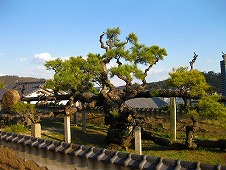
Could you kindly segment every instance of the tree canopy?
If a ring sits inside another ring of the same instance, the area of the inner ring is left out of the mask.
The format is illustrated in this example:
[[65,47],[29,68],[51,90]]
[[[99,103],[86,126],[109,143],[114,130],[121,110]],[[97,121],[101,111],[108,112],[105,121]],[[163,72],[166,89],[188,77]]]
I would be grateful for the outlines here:
[[221,98],[221,96],[217,94],[213,93],[210,93],[209,89],[210,87],[207,83],[205,77],[203,73],[197,70],[190,70],[189,71],[187,67],[181,67],[177,68],[173,68],[172,72],[169,73],[170,77],[168,80],[168,84],[173,88],[179,90],[187,92],[189,92],[190,96],[193,97],[198,96],[198,102],[196,106],[195,107],[191,106],[187,108],[186,108],[185,112],[190,116],[194,118],[203,117],[214,119],[223,120],[221,119],[226,119],[226,108],[223,104],[218,102]]
[[[87,57],[77,56],[79,57],[72,57],[68,60],[64,60],[58,59],[51,61],[46,62],[45,66],[48,70],[52,70],[55,72],[54,79],[47,82],[48,86],[55,89],[57,91],[62,90],[66,90],[74,94],[88,92],[93,90],[94,83],[99,84],[103,88],[108,88],[112,89],[115,88],[114,84],[109,79],[115,76],[124,81],[127,88],[132,88],[132,82],[134,79],[141,80],[144,87],[146,84],[146,79],[148,72],[154,64],[163,59],[167,54],[165,49],[155,45],[151,46],[147,46],[138,42],[138,37],[134,33],[130,33],[123,41],[119,39],[120,30],[117,26],[117,28],[110,28],[105,31],[100,37],[99,41],[101,45],[101,48],[105,50],[104,55],[89,53]],[[106,66],[114,61],[113,67],[109,68]],[[141,64],[142,65],[147,67],[145,69],[141,68]],[[106,39],[106,43],[104,43],[104,36]]]
[[168,80],[168,83],[170,87],[184,91],[189,92],[190,95],[193,96],[202,96],[206,94],[206,92],[209,88],[209,86],[204,76],[201,71],[195,70],[188,70],[188,67],[181,67],[177,68],[173,68],[172,72],[169,73],[170,77]]
[[[99,105],[103,106],[105,114],[105,124],[110,125],[105,143],[114,143],[126,147],[130,145],[132,136],[131,126],[139,124],[137,117],[132,108],[126,107],[125,102],[127,100],[138,96],[142,96],[146,90],[146,78],[151,68],[158,62],[164,58],[167,54],[166,50],[156,45],[149,46],[139,43],[138,38],[134,33],[130,33],[124,40],[120,40],[119,37],[121,33],[120,29],[118,28],[110,28],[101,34],[99,40],[100,46],[104,51],[103,55],[90,53],[85,57],[79,56],[75,57],[71,57],[67,60],[56,59],[56,60],[46,62],[45,66],[49,70],[53,70],[55,73],[53,79],[47,82],[47,87],[53,88],[56,96],[57,96],[61,90],[66,91],[71,97],[70,104],[73,100],[77,100],[81,101],[84,107]],[[120,79],[125,83],[125,90],[117,89],[110,78],[115,77],[115,76]],[[140,80],[143,84],[136,86],[132,85],[132,80]],[[95,90],[94,85],[96,84],[100,85],[101,89],[99,93]],[[114,66],[109,68],[109,64]]]
[[200,116],[212,119],[221,120],[226,120],[226,108],[223,103],[216,102],[220,99],[220,95],[214,94],[210,94],[212,95],[206,95],[201,98],[198,102],[198,109]]

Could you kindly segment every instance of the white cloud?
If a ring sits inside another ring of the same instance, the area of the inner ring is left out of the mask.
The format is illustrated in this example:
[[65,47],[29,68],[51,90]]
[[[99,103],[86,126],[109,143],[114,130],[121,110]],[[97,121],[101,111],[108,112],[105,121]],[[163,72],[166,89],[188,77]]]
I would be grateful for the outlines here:
[[216,59],[214,60],[206,60],[207,63],[213,63],[221,61],[217,59]]
[[[53,78],[54,73],[53,72],[53,71],[46,70],[46,67],[44,65],[46,61],[49,61],[54,60],[58,58],[60,58],[64,61],[69,59],[70,58],[66,56],[64,57],[52,57],[50,53],[45,52],[43,53],[34,54],[34,56],[32,62],[32,63],[36,65],[36,66],[31,69],[25,71],[20,73],[22,77],[23,76],[29,76],[33,77],[42,78],[48,79]],[[22,61],[25,60],[21,58],[20,60]]]
[[59,56],[61,57],[57,57],[63,60],[64,61],[69,59],[71,57],[66,56],[62,57],[64,56]]
[[117,77],[118,76],[114,76],[114,77],[110,79],[111,83],[115,85],[116,86],[120,86],[125,85],[125,82]]
[[52,57],[49,53],[45,52],[46,53],[35,54],[33,59],[33,63],[36,64],[43,64],[47,61],[53,60],[56,59]]
[[117,66],[119,65],[114,61],[112,61],[106,65],[108,70],[109,69],[112,67]]
[[30,77],[41,78],[49,79],[53,78],[54,73],[53,72],[53,71],[46,70],[46,68],[42,65],[38,65],[30,69],[26,70],[24,70],[24,71],[20,73],[20,76]]
[[55,59],[59,58],[63,60],[64,62],[64,60],[68,60],[70,58],[67,56],[54,57],[50,56],[52,55],[46,52],[43,53],[35,54],[34,53],[34,57],[32,63],[35,64],[43,64],[47,61],[55,60]]
[[169,74],[168,74],[170,71],[170,69],[165,69],[159,68],[157,69],[151,69],[146,79],[148,83],[151,82],[156,82],[160,81],[165,80],[168,78],[169,78]]
[[150,69],[150,73],[153,73],[158,74],[166,71],[167,70],[161,69]]
[[21,62],[26,61],[26,58],[21,58],[19,59]]

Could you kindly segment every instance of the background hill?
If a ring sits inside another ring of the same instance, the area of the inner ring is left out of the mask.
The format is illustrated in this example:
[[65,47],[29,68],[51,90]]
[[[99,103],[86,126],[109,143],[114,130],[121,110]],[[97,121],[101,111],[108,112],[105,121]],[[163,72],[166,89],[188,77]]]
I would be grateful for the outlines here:
[[216,92],[221,93],[222,88],[221,83],[221,73],[216,73],[212,71],[208,71],[210,72],[205,72],[203,73],[205,77],[208,84],[211,85]]
[[1,82],[4,86],[11,85],[17,82],[23,82],[25,81],[30,82],[39,80],[41,79],[30,77],[21,77],[13,75],[6,75],[4,76],[0,76],[0,84]]
[[[203,72],[203,74],[205,77],[208,84],[212,86],[213,90],[219,93],[221,93],[221,75],[220,73],[216,73],[212,71],[208,71],[210,72]],[[17,82],[30,81],[28,82],[35,81],[39,80],[41,79],[30,77],[20,77],[13,75],[7,75],[5,76],[0,76],[0,83],[1,83],[5,86],[13,84]],[[167,84],[167,80],[163,80],[158,82],[148,83],[148,89],[167,89],[169,88]]]
[[[221,93],[221,75],[220,73],[216,73],[212,71],[208,71],[210,72],[203,72],[204,77],[205,76],[207,82],[211,87],[212,85],[212,90],[214,90],[216,92]],[[162,81],[150,83],[148,83],[148,89],[167,89],[169,88],[167,84],[167,80],[164,80]]]

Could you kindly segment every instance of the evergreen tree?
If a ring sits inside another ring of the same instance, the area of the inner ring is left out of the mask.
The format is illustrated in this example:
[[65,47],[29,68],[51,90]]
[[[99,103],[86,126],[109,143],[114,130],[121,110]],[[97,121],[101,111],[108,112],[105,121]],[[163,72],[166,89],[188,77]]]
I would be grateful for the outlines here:
[[[100,35],[99,41],[102,49],[104,49],[104,55],[89,53],[87,58],[79,56],[77,57],[72,57],[68,60],[57,59],[53,61],[48,61],[45,65],[47,69],[55,71],[54,78],[53,80],[48,81],[47,86],[54,89],[56,97],[60,90],[66,91],[71,95],[70,100],[80,100],[83,104],[82,108],[92,107],[99,105],[103,106],[105,117],[105,121],[106,125],[110,125],[108,131],[106,142],[108,144],[113,143],[127,148],[131,143],[133,126],[141,124],[133,110],[125,105],[125,101],[138,96],[140,97],[145,93],[146,85],[146,77],[152,66],[164,58],[167,54],[165,49],[158,46],[157,45],[147,46],[138,42],[138,38],[134,33],[130,33],[123,41],[119,39],[121,32],[119,28],[110,28]],[[111,81],[110,77],[115,77],[115,76],[125,82],[125,89],[117,89]],[[142,84],[138,86],[132,86],[132,80],[142,80]],[[99,93],[97,93],[94,88],[94,83],[101,85],[101,89]],[[115,63],[113,67],[109,68],[106,66],[113,63]],[[144,70],[143,67],[147,67]]]

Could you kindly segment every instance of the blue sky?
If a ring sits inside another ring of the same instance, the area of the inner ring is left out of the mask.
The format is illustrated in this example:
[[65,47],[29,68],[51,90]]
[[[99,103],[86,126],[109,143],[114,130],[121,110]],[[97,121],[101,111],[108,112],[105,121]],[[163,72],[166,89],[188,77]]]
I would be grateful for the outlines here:
[[73,0],[0,0],[0,58],[1,60],[0,75],[8,75],[29,76],[41,78],[52,78],[53,74],[45,69],[43,65],[45,61],[59,57],[66,58],[70,56],[76,56],[80,55],[85,56],[90,52],[95,53],[104,53],[103,49],[100,48],[99,37],[107,28],[120,27],[122,33],[121,38],[126,37],[129,33],[134,32],[139,38],[139,42],[148,45],[158,45],[167,49],[168,56],[154,66],[148,76],[147,82],[153,82],[163,80],[168,77],[168,73],[173,67],[188,66],[194,52],[199,55],[194,67],[201,71],[211,71],[220,72],[220,68],[219,63],[222,58],[222,51],[226,52],[226,0],[154,0],[107,0],[85,0],[81,1]]

